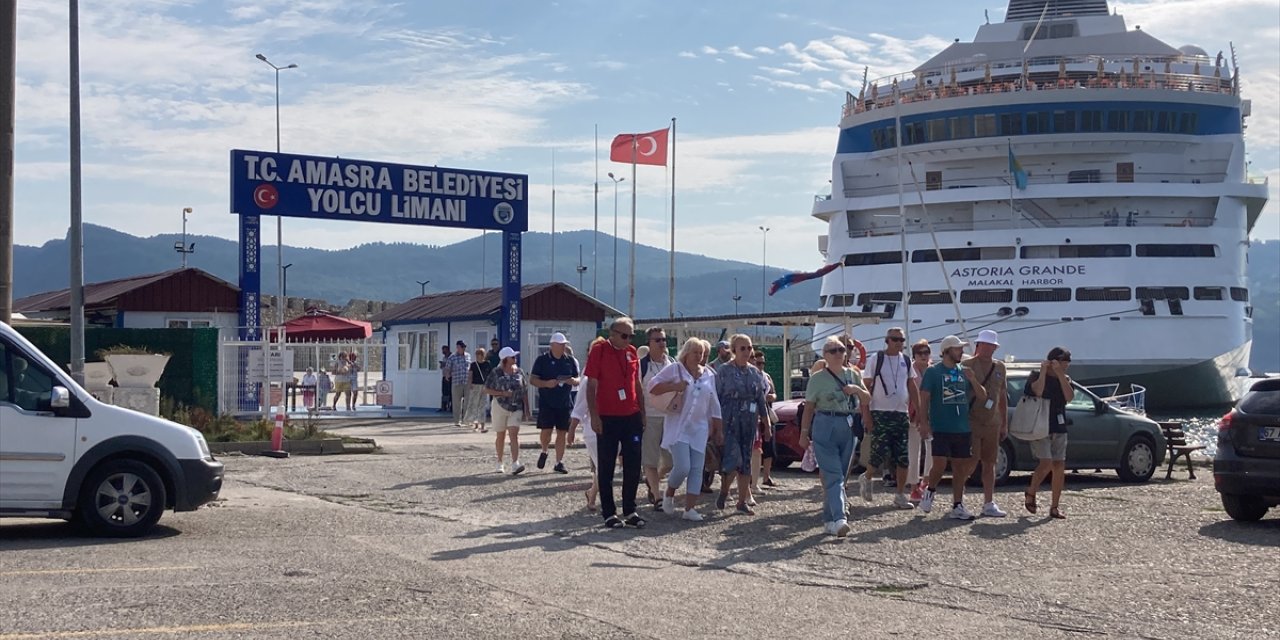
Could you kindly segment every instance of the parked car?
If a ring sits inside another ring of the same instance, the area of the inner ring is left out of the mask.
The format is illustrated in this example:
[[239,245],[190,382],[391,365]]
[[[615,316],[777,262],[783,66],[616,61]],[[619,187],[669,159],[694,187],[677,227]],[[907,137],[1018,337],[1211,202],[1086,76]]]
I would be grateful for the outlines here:
[[[1068,469],[1115,469],[1125,482],[1146,482],[1163,462],[1166,454],[1166,442],[1159,424],[1141,415],[1112,406],[1082,386],[1074,383],[1075,395],[1067,406],[1067,414],[1070,421],[1067,454]],[[801,459],[804,452],[798,448],[799,420],[796,411],[800,400],[780,401],[773,405],[780,422],[775,440],[778,453],[774,466],[779,467]],[[1007,437],[1001,445],[996,462],[996,479],[998,483],[1006,481],[1012,471],[1033,471],[1037,465],[1028,443]],[[1010,416],[1021,397],[1025,383],[1036,364],[1007,364],[1007,390],[1009,398]],[[975,469],[974,478],[979,478],[979,470]]]
[[217,498],[223,481],[223,464],[213,458],[202,434],[190,427],[97,401],[35,347],[5,323],[0,323],[0,517],[45,517],[78,520],[91,534],[110,537],[142,536],[156,524],[164,510],[190,511]]
[[1220,494],[1223,505],[1229,516],[1238,521],[1256,521],[1264,517],[1269,509],[1280,505],[1280,378],[1257,381],[1231,411],[1219,421],[1218,447],[1213,464],[1215,487]]

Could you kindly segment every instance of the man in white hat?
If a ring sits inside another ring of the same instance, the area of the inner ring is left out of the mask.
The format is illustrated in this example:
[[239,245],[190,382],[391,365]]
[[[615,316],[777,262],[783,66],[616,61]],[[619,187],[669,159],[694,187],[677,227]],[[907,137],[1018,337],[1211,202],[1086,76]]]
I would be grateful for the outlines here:
[[541,451],[537,463],[537,468],[545,469],[552,432],[555,431],[555,444],[556,462],[554,471],[561,474],[569,473],[563,462],[573,406],[572,391],[580,384],[580,374],[576,360],[567,353],[568,338],[562,333],[557,331],[551,337],[549,351],[536,359],[530,374],[531,384],[538,389],[538,412],[536,425],[539,430]]
[[920,427],[923,438],[933,438],[933,464],[920,507],[925,514],[931,512],[937,487],[949,462],[952,468],[952,480],[953,506],[946,517],[961,520],[973,520],[974,516],[963,504],[965,484],[972,470],[971,433],[969,418],[969,399],[973,395],[978,403],[986,403],[987,393],[976,379],[972,371],[962,366],[963,348],[967,343],[952,335],[944,338],[940,345],[942,360],[925,371],[920,390]]
[[999,448],[1007,433],[1008,400],[1006,370],[1004,363],[992,357],[999,347],[997,331],[991,330],[982,330],[975,342],[974,355],[963,362],[987,393],[987,399],[980,403],[971,397],[969,414],[973,448],[980,463],[984,495],[984,505],[980,515],[987,517],[1004,517],[1008,514],[994,502],[995,468]]

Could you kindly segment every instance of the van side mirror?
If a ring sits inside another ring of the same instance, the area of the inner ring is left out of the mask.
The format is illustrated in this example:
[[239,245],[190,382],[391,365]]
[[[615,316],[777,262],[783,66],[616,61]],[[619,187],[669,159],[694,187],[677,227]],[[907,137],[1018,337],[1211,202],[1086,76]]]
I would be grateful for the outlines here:
[[62,409],[70,407],[70,393],[67,388],[60,386],[53,386],[51,392],[50,407],[54,409]]

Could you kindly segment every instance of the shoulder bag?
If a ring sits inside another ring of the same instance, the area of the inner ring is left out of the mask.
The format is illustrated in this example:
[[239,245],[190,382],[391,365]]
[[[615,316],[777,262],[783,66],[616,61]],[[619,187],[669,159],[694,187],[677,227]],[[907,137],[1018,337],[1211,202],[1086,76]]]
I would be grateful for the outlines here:
[[1046,399],[1024,394],[1014,411],[1010,422],[1009,435],[1020,440],[1029,441],[1039,440],[1048,437],[1051,410],[1050,401]]

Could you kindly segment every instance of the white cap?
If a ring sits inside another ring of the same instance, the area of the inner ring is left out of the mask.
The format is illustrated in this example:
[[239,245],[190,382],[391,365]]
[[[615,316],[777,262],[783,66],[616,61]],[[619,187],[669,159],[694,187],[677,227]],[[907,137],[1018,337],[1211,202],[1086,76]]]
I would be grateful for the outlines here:
[[942,353],[949,349],[957,347],[963,347],[969,343],[962,341],[959,337],[952,335],[948,335],[942,340],[939,348]]
[[993,330],[982,330],[976,340],[979,343],[986,343],[995,346],[1000,346],[998,340],[998,333]]
[[499,353],[500,359],[505,360],[505,359],[517,356],[520,353],[510,347],[503,347]]
[[569,340],[567,338],[564,334],[560,332],[556,332],[551,336],[550,343],[553,344],[568,344]]

